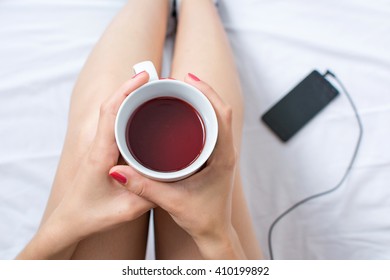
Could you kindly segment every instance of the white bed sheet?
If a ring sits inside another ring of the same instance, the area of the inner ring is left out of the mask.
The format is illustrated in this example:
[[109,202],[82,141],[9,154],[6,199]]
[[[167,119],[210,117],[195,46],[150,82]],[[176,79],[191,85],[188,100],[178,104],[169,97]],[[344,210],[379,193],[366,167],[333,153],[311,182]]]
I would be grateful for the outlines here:
[[[273,240],[275,258],[288,259],[390,259],[390,149],[386,146],[390,135],[390,0],[367,1],[363,0],[324,1],[292,0],[267,1],[263,0],[221,0],[220,13],[232,44],[243,85],[246,109],[242,156],[242,172],[245,190],[258,238],[268,257],[267,232],[272,221],[282,212],[300,199],[333,187],[341,177],[352,155],[358,132],[353,112],[343,94],[337,99],[287,144],[280,143],[259,121],[260,115],[314,68],[324,71],[329,68],[345,83],[361,113],[365,131],[361,150],[351,175],[339,191],[306,204],[292,213],[278,224],[274,231]],[[0,259],[13,258],[29,240],[37,228],[48,197],[65,134],[70,95],[77,76],[88,54],[106,26],[125,1],[95,0],[1,0],[0,8]],[[165,58],[168,62],[171,45],[167,45]]]

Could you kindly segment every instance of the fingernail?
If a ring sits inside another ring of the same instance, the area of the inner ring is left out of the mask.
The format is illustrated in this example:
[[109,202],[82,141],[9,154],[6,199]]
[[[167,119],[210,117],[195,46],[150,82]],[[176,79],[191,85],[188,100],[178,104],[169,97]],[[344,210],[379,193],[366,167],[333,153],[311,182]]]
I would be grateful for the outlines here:
[[142,74],[146,72],[144,71],[141,72],[136,74],[131,78],[133,79]]
[[120,183],[124,185],[127,184],[127,178],[123,175],[117,172],[113,172],[109,174],[111,177]]
[[188,76],[193,80],[197,82],[201,81],[198,77],[191,73],[188,73]]

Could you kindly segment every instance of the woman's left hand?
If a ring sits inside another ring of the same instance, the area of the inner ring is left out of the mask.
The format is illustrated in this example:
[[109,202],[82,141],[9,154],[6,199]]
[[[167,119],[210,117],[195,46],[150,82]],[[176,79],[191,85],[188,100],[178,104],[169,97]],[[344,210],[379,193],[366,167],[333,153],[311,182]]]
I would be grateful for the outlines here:
[[185,81],[200,90],[210,101],[215,109],[219,128],[217,144],[212,155],[203,169],[190,177],[180,181],[171,183],[158,182],[147,178],[141,175],[129,166],[116,166],[111,169],[128,178],[129,182],[123,184],[131,191],[143,198],[148,199],[168,212],[174,221],[192,237],[196,244],[202,257],[206,259],[242,259],[246,258],[239,239],[233,226],[231,217],[232,207],[232,200],[235,170],[237,157],[233,143],[232,120],[232,110],[209,85],[197,79],[191,74],[187,76]]

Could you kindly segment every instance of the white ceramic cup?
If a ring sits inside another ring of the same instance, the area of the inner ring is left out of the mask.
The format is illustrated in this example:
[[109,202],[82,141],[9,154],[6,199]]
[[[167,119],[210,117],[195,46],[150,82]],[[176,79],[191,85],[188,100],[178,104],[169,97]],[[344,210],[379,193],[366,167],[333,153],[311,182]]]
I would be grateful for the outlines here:
[[[183,179],[193,174],[203,166],[212,153],[217,141],[218,133],[218,124],[216,115],[212,105],[205,95],[196,88],[186,83],[180,81],[168,79],[159,80],[154,64],[149,61],[145,61],[138,64],[133,67],[136,74],[146,71],[150,77],[149,82],[139,88],[130,94],[124,101],[120,107],[116,120],[115,127],[115,134],[117,145],[121,154],[127,163],[140,173],[148,177],[156,180],[169,182]],[[136,160],[128,148],[126,138],[126,130],[128,122],[135,111],[143,104],[148,101],[160,97],[173,97],[186,102],[192,106],[198,113],[203,121],[205,132],[205,141],[203,149],[197,159],[188,166],[178,171],[170,172],[161,172],[150,169],[144,166]]]

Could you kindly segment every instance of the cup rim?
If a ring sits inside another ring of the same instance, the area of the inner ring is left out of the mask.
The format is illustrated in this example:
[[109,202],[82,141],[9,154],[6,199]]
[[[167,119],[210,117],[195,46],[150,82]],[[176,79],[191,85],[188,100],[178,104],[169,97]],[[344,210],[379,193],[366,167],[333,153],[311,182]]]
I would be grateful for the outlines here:
[[[150,178],[162,181],[176,181],[187,177],[193,174],[203,166],[211,155],[216,145],[218,134],[218,123],[214,108],[208,98],[198,89],[191,85],[181,81],[169,79],[162,79],[149,82],[129,94],[122,103],[117,114],[115,124],[115,136],[117,145],[121,154],[126,162],[132,167],[140,173]],[[123,128],[123,125],[127,125],[129,117],[134,113],[137,108],[148,101],[160,97],[172,97],[180,99],[190,104],[200,115],[204,123],[206,137],[205,138],[205,142],[202,150],[198,157],[190,164],[186,167],[180,170],[169,172],[156,171],[148,168],[139,163],[128,149],[125,135],[119,135],[120,128]],[[125,109],[131,101],[141,95],[145,89],[162,83],[169,84],[186,88],[187,91],[192,91],[191,95],[195,94],[203,107],[200,108],[192,104],[188,101],[174,95],[165,94],[144,98],[141,104],[132,109],[124,116]],[[210,123],[206,125],[204,117],[207,113],[207,118]],[[125,122],[122,118],[126,118]]]

